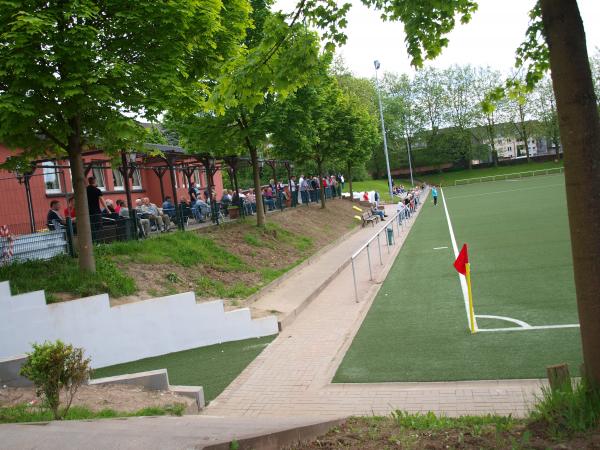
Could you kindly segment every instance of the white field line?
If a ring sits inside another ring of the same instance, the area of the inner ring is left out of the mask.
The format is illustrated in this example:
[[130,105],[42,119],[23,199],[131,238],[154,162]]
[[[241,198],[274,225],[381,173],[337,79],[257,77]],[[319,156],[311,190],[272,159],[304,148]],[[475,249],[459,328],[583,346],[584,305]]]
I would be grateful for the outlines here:
[[[443,203],[448,225],[451,241],[455,259],[457,258],[459,253],[452,225],[448,211],[446,201],[444,195],[443,189],[441,187],[440,189]],[[468,326],[470,330],[471,328],[470,318],[469,311],[468,290],[465,276],[459,273],[458,273],[464,300]],[[474,319],[474,329],[478,331],[477,323],[476,319]]]
[[572,328],[578,328],[581,326],[578,324],[565,324],[563,325],[544,325],[540,326],[518,327],[499,328],[491,329],[478,329],[479,332],[492,332],[513,331],[523,331],[538,330],[549,329]]
[[432,249],[435,250],[448,249],[448,247],[447,246],[444,246],[440,247],[436,247]]
[[525,322],[520,320],[504,316],[486,315],[481,315],[479,314],[475,317],[480,318],[502,320],[515,323],[516,324],[523,328],[531,328],[532,326]]
[[554,185],[540,186],[532,187],[516,189],[506,190],[476,194],[462,195],[449,197],[449,199],[456,199],[469,198],[483,196],[498,194],[508,193],[515,192],[532,190],[539,189],[546,189],[552,187],[556,187],[565,186],[562,184],[552,184]]

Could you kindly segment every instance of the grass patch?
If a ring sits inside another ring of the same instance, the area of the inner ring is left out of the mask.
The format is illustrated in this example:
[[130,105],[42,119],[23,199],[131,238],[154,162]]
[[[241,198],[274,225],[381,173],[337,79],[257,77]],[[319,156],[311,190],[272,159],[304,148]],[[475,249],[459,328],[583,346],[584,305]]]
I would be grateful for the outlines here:
[[170,382],[175,385],[196,385],[203,386],[206,400],[210,401],[220,394],[265,347],[273,340],[275,336],[264,337],[231,342],[178,352],[98,369],[94,371],[93,378],[99,378],[137,372],[167,368]]
[[546,426],[550,434],[558,438],[588,431],[600,425],[600,389],[591,387],[583,378],[580,382],[574,382],[570,389],[552,390],[548,387],[542,387],[542,396],[538,400],[531,414],[533,420]]
[[[148,416],[157,416],[170,415],[181,416],[184,412],[186,408],[184,404],[177,403],[173,405],[161,407],[157,406],[144,408],[134,412],[128,412],[116,411],[112,409],[105,409],[98,411],[93,411],[86,407],[80,406],[71,406],[63,420],[84,420],[123,417]],[[45,408],[26,404],[19,404],[19,405],[7,407],[0,407],[0,423],[14,423],[50,421],[54,419],[51,411]]]
[[106,292],[113,297],[118,297],[135,293],[137,289],[135,281],[118,269],[116,265],[107,258],[100,256],[96,258],[96,273],[86,273],[80,272],[77,260],[65,255],[60,255],[49,260],[38,260],[12,264],[0,267],[0,280],[10,280],[11,290],[14,295],[37,290],[45,290],[48,304],[58,300],[55,293],[62,292],[68,292],[81,297],[93,295]]
[[257,291],[260,287],[260,285],[256,286],[250,286],[242,282],[236,282],[230,285],[226,285],[224,282],[204,276],[201,276],[197,281],[196,292],[198,296],[206,297],[229,298],[245,298]]
[[239,257],[228,252],[209,238],[192,232],[174,232],[155,237],[157,238],[136,241],[116,242],[98,247],[98,254],[113,257],[124,261],[143,264],[174,264],[184,267],[191,267],[201,264],[223,271],[237,271],[246,269],[244,263]]

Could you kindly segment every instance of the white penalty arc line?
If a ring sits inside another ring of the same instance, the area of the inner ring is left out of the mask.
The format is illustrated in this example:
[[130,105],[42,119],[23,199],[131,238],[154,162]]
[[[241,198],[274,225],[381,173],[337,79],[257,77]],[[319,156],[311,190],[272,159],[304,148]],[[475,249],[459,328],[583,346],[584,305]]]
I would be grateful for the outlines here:
[[[451,241],[455,259],[457,258],[459,253],[450,217],[448,211],[446,201],[444,195],[443,189],[441,187],[440,190],[448,225]],[[469,311],[468,290],[465,276],[459,273],[458,274],[459,278],[463,295],[467,320],[470,330],[471,326]],[[478,328],[476,318],[474,318],[474,328],[477,332]]]
[[544,325],[540,326],[518,327],[497,328],[489,329],[478,329],[478,332],[493,332],[514,331],[524,331],[539,330],[550,329],[573,328],[578,328],[581,326],[578,324],[565,324],[563,325]]

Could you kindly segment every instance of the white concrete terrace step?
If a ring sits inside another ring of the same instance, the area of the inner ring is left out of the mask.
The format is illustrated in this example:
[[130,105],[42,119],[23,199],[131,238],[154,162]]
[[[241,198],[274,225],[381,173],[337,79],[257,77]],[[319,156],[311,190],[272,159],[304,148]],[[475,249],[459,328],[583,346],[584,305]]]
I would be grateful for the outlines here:
[[226,342],[276,334],[278,330],[276,317],[270,316],[252,320],[249,308],[225,312],[222,300],[202,303],[197,303],[193,292],[183,293],[111,307],[107,294],[52,304],[46,304],[45,293],[41,291],[12,296],[8,282],[0,282],[0,359],[30,352],[32,342],[53,341],[57,339],[85,349],[86,355],[92,358],[92,367],[98,368],[164,354]]

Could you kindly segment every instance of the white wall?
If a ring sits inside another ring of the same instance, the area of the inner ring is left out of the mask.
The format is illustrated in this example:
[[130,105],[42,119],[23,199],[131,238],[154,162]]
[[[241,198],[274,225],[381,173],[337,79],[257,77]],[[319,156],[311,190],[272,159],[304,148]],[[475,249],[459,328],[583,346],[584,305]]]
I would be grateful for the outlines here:
[[273,316],[252,320],[248,308],[225,312],[222,301],[196,303],[194,293],[190,292],[112,307],[107,294],[47,305],[43,290],[11,297],[8,282],[0,282],[0,359],[31,351],[31,343],[60,339],[77,347],[83,347],[92,360],[92,365],[96,368],[158,355],[225,342],[276,334],[278,330],[277,319]]

